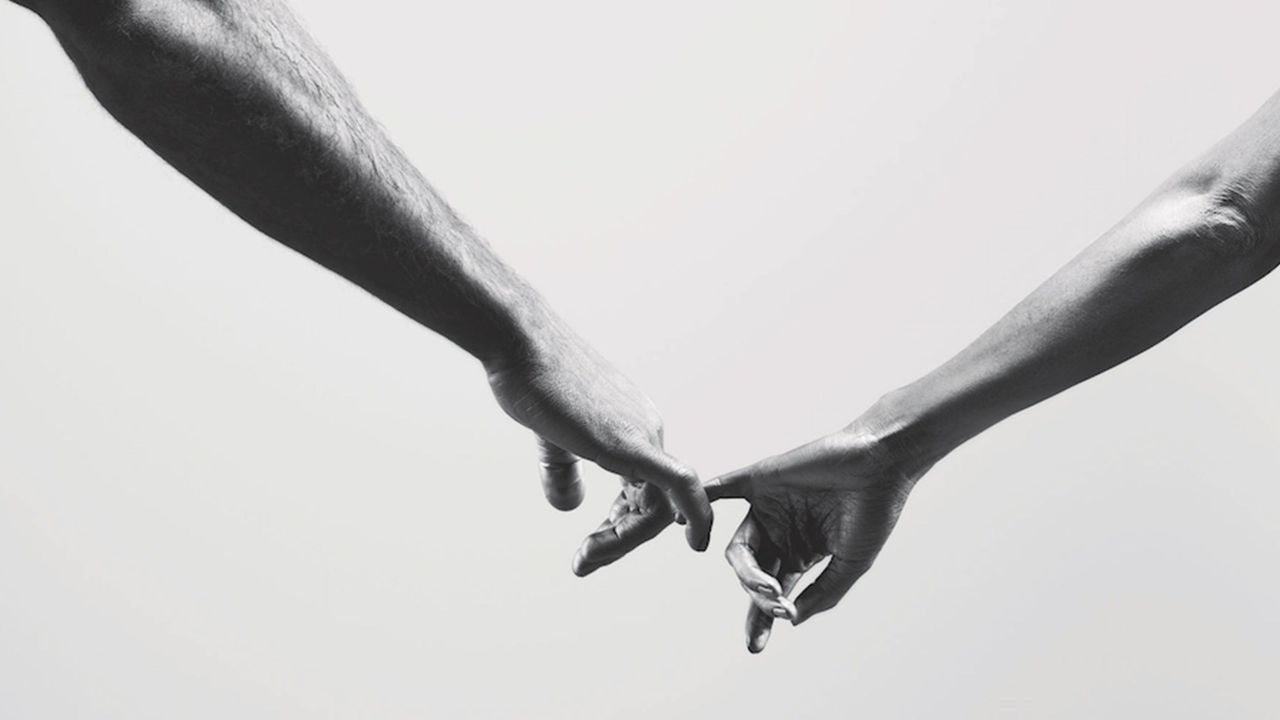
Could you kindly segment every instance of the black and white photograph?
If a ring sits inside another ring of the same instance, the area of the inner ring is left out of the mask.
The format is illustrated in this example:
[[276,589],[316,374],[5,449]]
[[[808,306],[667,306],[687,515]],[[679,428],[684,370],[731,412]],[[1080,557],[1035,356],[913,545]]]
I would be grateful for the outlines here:
[[1280,8],[1258,3],[816,0],[800,2],[335,2],[331,0],[0,0],[0,720],[451,719],[1263,719],[1280,717],[1280,372],[1280,57],[1274,42]]

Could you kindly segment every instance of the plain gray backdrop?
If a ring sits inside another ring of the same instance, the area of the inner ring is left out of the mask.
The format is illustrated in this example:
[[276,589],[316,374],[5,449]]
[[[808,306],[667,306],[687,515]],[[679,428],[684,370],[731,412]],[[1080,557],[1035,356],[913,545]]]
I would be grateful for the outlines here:
[[[696,718],[1274,717],[1280,594],[1276,428],[1280,426],[1280,279],[1268,278],[1138,359],[994,428],[939,464],[919,486],[879,562],[838,609],[797,630],[779,626],[765,655],[747,655],[741,626],[748,601],[719,554],[746,506],[720,502],[712,551],[695,556],[674,531],[584,581],[568,572],[573,549],[604,515],[616,480],[591,469],[584,508],[560,515],[541,499],[531,434],[502,416],[471,358],[341,280],[253,231],[144,149],[97,106],[41,22],[9,4],[0,10],[0,714],[7,718]],[[708,477],[844,426],[878,396],[941,363],[1127,211],[1169,173],[1235,126],[1280,85],[1279,6],[1253,2],[653,2],[631,5],[579,1],[411,3],[296,0],[295,6],[393,136],[454,205],[665,412],[670,448]]]

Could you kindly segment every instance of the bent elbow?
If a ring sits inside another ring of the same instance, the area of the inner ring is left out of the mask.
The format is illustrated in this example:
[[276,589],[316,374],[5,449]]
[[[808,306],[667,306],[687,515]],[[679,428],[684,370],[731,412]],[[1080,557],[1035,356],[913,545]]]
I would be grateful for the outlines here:
[[1231,272],[1260,277],[1274,268],[1278,261],[1275,234],[1268,232],[1251,201],[1243,194],[1233,190],[1197,188],[1193,191],[1172,193],[1154,201],[1136,219],[1143,230],[1142,235],[1148,239],[1148,250],[1163,255],[1166,251],[1182,261],[1202,266],[1206,270]]
[[1267,235],[1259,220],[1260,215],[1253,209],[1253,204],[1240,193],[1233,190],[1215,191],[1202,200],[1203,208],[1197,221],[1193,226],[1194,234],[1209,250],[1224,258],[1246,261],[1259,259],[1272,254],[1266,241]]

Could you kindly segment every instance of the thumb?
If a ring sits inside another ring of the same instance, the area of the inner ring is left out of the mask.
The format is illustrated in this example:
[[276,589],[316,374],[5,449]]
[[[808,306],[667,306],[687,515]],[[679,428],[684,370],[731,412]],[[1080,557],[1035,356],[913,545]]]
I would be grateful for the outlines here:
[[585,494],[578,468],[578,457],[539,436],[538,441],[541,480],[544,493],[549,503],[558,510],[566,511],[573,510],[581,504]]
[[[631,450],[628,454],[617,458],[628,469],[620,473],[656,485],[664,490],[687,523],[685,533],[689,545],[697,551],[704,551],[709,544],[713,515],[712,509],[696,473],[690,468],[665,452],[661,447],[643,446]],[[605,462],[597,458],[597,463],[605,467]]]

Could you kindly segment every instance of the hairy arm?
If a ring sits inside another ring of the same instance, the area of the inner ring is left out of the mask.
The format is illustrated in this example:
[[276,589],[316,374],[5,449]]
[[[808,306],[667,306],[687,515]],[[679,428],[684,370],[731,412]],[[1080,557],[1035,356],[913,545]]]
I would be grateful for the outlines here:
[[676,508],[688,519],[687,538],[696,548],[706,548],[712,511],[692,471],[664,452],[662,421],[649,399],[557,318],[541,297],[456,215],[363,108],[346,81],[281,0],[23,0],[48,23],[95,96],[114,117],[174,167],[254,227],[356,283],[416,321],[440,333],[480,360],[501,408],[538,435],[544,490],[554,506],[570,510],[583,498],[576,460],[584,457],[625,478],[624,490],[605,524],[586,541],[575,560],[574,571],[584,574],[618,558],[671,523]]
[[357,283],[417,321],[437,331],[485,362],[510,354],[512,342],[531,332],[527,326],[551,321],[543,302],[452,210],[388,138],[360,104],[353,91],[281,1],[272,0],[109,0],[83,8],[65,3],[51,4],[44,14],[89,87],[106,109],[159,155],[234,212],[265,233]]
[[[747,620],[747,647],[754,653],[765,648],[775,617],[800,622],[835,606],[874,562],[918,479],[946,454],[999,421],[1114,366],[1155,345],[1210,308],[1268,274],[1280,261],[1277,215],[1280,211],[1280,94],[1234,132],[1167,181],[1118,224],[1071,261],[961,352],[917,381],[885,395],[847,428],[708,482],[711,498],[738,497],[749,499],[752,507],[725,553],[752,601]],[[830,565],[792,602],[788,597],[804,573],[829,555]]]

